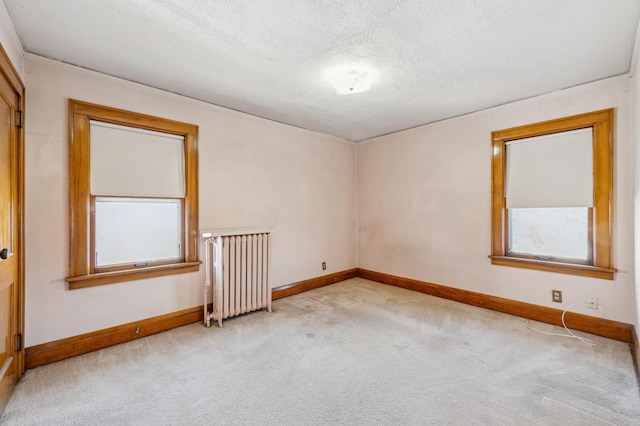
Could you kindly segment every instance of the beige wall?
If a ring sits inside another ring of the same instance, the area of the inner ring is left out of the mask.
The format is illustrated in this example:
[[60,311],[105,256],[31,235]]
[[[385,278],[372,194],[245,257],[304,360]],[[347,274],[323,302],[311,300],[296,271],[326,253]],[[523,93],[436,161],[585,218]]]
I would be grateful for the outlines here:
[[[335,138],[258,118],[32,55],[25,55],[25,76],[27,88],[26,179],[26,345],[30,346],[196,306],[202,303],[204,272],[178,275],[70,291],[63,282],[68,273],[67,99],[71,98],[192,123],[199,125],[200,195],[200,228],[266,227],[274,230],[272,274],[273,287],[356,267],[355,144]],[[327,271],[321,269],[321,261],[327,261]]]
[[18,74],[22,78],[24,78],[23,57],[24,52],[18,37],[16,33],[7,10],[4,4],[4,2],[0,1],[0,43],[7,54]]
[[[277,286],[357,266],[545,306],[560,307],[550,302],[550,289],[562,289],[566,304],[596,295],[600,301],[600,310],[575,309],[586,314],[627,322],[635,322],[633,295],[632,193],[633,173],[630,80],[627,75],[425,126],[355,145],[335,138],[264,120],[32,55],[25,56],[27,95],[26,209],[27,245],[27,346],[42,343],[195,306],[201,302],[203,272],[70,291],[66,290],[68,238],[67,229],[67,98],[73,98],[199,124],[200,130],[201,228],[264,226],[275,229],[273,285]],[[610,107],[616,107],[616,228],[614,253],[619,271],[614,282],[491,265],[487,257],[490,247],[490,131]],[[319,268],[323,259],[330,267],[325,273]],[[355,223],[360,220],[357,248]]]
[[[633,324],[635,320],[633,265],[633,152],[630,82],[629,76],[621,76],[455,118],[364,142],[357,146],[359,228],[358,267],[540,305],[557,308],[595,296],[599,298],[600,308],[596,311],[578,305],[574,311]],[[619,270],[614,281],[596,279],[492,265],[487,257],[490,253],[491,145],[490,131],[602,109],[615,107],[615,218],[614,253],[615,265]],[[562,290],[565,302],[562,306],[551,302],[550,289]]]

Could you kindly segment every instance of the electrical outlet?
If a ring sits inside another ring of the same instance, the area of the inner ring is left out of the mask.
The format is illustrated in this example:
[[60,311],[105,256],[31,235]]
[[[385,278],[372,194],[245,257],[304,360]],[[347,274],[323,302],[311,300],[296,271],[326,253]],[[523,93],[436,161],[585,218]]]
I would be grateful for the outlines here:
[[587,305],[586,303],[587,308],[598,310],[598,298],[596,297],[587,297]]
[[552,290],[552,300],[553,302],[562,303],[562,292],[558,290]]
[[323,261],[322,264],[322,270],[326,270],[327,266],[326,267],[326,262]]

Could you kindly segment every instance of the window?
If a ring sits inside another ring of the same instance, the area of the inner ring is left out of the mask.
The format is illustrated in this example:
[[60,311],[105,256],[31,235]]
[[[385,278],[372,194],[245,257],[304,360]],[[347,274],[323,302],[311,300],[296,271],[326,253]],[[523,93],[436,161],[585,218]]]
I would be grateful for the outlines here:
[[518,267],[600,278],[611,279],[616,271],[613,267],[612,252],[613,218],[613,109],[580,115],[493,132],[492,180],[492,264]]
[[507,225],[509,238],[507,247],[509,255],[537,258],[549,260],[554,259],[562,259],[567,263],[591,264],[592,260],[590,221],[592,217],[592,208],[550,208],[509,208]]
[[175,263],[181,261],[182,235],[182,199],[161,199],[98,197],[92,197],[92,229],[94,229],[94,244],[91,251],[94,255],[94,271],[102,271],[129,268],[136,268],[153,264]]
[[70,265],[69,288],[72,289],[199,270],[198,241],[197,126],[91,104],[70,99]]

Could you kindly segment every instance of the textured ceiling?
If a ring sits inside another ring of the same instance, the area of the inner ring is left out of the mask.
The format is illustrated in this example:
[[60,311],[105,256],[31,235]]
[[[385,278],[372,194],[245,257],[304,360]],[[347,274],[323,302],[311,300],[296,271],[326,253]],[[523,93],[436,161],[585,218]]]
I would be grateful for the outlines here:
[[[341,0],[329,1],[301,0],[59,0],[4,0],[25,51],[284,123],[358,141],[525,98],[628,72],[640,13],[640,0]],[[376,70],[371,91],[339,97],[323,74],[327,68],[344,63],[366,64]]]

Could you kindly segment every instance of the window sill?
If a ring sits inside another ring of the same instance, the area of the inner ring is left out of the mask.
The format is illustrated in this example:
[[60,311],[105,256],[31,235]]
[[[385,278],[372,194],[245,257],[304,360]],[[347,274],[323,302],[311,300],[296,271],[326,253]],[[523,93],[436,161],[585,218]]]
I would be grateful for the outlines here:
[[64,280],[69,283],[68,286],[69,290],[110,284],[162,276],[182,273],[195,272],[199,270],[199,267],[202,262],[198,261],[196,262],[190,262],[180,263],[151,267],[110,272],[104,272],[71,277],[68,277]]
[[617,269],[607,268],[595,266],[546,261],[534,259],[518,258],[506,256],[490,256],[492,264],[496,265],[516,267],[560,273],[603,279],[613,280]]

